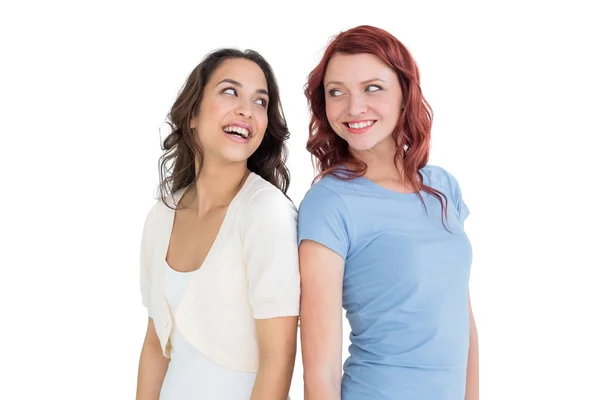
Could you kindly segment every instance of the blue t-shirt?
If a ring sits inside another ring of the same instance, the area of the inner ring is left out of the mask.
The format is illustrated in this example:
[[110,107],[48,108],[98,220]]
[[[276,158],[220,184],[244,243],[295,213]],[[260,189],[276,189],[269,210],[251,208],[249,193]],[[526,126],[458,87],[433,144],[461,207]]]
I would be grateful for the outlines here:
[[420,171],[425,184],[442,192],[448,198],[447,231],[442,222],[441,203],[434,197],[422,191],[425,207],[416,193],[402,194],[384,188],[362,177],[347,182],[330,175],[323,178],[311,187],[299,207],[298,241],[311,240],[322,244],[342,256],[345,261],[342,304],[351,327],[349,357],[344,364],[344,375],[342,379],[342,400],[464,400],[469,338],[468,286],[472,256],[470,243],[463,229],[463,222],[470,212],[462,199],[460,188],[454,177],[440,167],[428,166]]

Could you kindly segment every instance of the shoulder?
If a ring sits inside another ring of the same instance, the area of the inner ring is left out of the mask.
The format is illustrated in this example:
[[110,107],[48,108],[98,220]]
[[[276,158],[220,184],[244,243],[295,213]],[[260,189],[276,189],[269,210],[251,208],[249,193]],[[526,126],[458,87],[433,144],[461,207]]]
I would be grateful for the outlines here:
[[146,214],[144,225],[144,229],[146,230],[151,227],[156,223],[157,217],[157,216],[162,209],[165,206],[161,199],[157,199],[159,200],[155,200],[155,201],[149,209]]
[[349,248],[352,229],[352,221],[345,200],[349,193],[349,182],[337,178],[333,176],[326,176],[317,182],[308,190],[299,206],[298,233],[298,245],[305,239],[317,242],[332,250],[345,259]]
[[299,206],[299,224],[305,226],[308,224],[314,226],[315,222],[322,223],[334,220],[338,222],[344,226],[350,218],[350,212],[348,211],[347,196],[351,191],[350,187],[351,183],[332,176],[326,176],[311,186],[305,195]]
[[159,213],[164,205],[161,200],[156,200],[146,213],[142,233],[142,243],[144,247],[150,246],[154,243],[157,232],[158,223],[159,219]]
[[424,176],[423,178],[425,184],[445,194],[450,202],[453,203],[458,212],[462,223],[469,214],[469,210],[463,199],[462,191],[456,178],[449,172],[441,167],[433,166],[427,166],[421,170]]
[[167,213],[172,210],[176,208],[179,201],[190,185],[188,185],[174,192],[168,191],[164,198],[160,197],[160,195],[156,198],[146,214],[146,224],[150,223],[153,224],[160,220]]
[[445,189],[453,192],[459,187],[458,182],[454,175],[447,170],[439,166],[433,165],[428,165],[421,169],[420,171],[423,176],[424,183],[433,188],[438,189],[443,191]]
[[349,182],[338,179],[333,176],[325,176],[311,186],[309,190],[306,193],[300,205],[300,210],[311,205],[318,205],[325,208],[332,207],[338,207],[343,205],[342,197]]
[[284,214],[297,214],[297,209],[293,202],[278,188],[258,175],[253,173],[248,178],[249,180],[243,194],[243,206],[247,212],[246,215],[264,215],[268,216]]

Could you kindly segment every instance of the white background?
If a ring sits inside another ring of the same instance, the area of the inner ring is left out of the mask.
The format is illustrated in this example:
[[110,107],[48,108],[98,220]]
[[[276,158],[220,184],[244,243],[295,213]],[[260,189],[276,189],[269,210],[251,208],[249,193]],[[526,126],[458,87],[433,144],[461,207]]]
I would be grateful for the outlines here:
[[[206,53],[218,47],[232,46],[259,50],[272,65],[281,87],[284,109],[291,132],[289,165],[293,176],[290,195],[298,205],[313,178],[309,154],[304,150],[308,120],[302,85],[332,35],[358,24],[371,24],[387,29],[407,45],[420,66],[423,90],[434,110],[433,145],[430,162],[444,167],[458,178],[472,213],[466,225],[474,248],[471,294],[480,337],[481,399],[600,399],[600,377],[599,213],[598,119],[600,79],[598,14],[585,2],[427,2],[370,0],[308,3],[246,1],[144,2],[24,1],[0,6],[1,162],[0,389],[1,399],[134,399],[138,358],[146,323],[138,288],[138,250],[143,220],[153,201],[159,153],[159,128],[187,75]],[[299,351],[292,389],[293,399],[302,399],[302,371]]]

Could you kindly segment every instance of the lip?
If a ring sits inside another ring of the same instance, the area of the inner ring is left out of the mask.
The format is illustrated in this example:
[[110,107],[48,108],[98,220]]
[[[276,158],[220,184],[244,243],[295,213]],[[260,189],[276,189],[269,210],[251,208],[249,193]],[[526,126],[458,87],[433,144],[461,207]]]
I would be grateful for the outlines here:
[[222,130],[223,129],[228,126],[234,126],[243,128],[249,131],[249,133],[248,138],[252,137],[253,133],[253,130],[251,126],[247,123],[240,121],[233,121],[229,123],[222,126]]
[[248,138],[244,138],[240,136],[234,135],[229,134],[224,131],[223,130],[223,134],[229,139],[237,143],[248,143],[250,140],[250,134]]
[[[367,119],[363,119],[365,120],[356,120],[343,122],[344,126],[345,126],[346,130],[352,134],[361,134],[366,132],[372,128],[378,120]],[[370,125],[362,128],[351,128],[348,123],[361,123],[363,122],[374,122]]]

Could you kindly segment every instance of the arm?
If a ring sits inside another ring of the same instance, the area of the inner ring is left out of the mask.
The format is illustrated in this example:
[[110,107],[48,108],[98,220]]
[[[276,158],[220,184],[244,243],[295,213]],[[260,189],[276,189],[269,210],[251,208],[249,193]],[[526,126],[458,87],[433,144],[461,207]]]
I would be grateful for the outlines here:
[[341,256],[328,248],[314,241],[305,240],[300,244],[299,252],[301,283],[301,296],[300,317],[301,343],[304,372],[304,391],[306,400],[339,400],[341,396],[342,334],[342,315],[341,308],[344,261]]
[[479,400],[479,365],[478,342],[478,336],[477,329],[471,306],[470,297],[469,295],[469,346],[468,357],[467,372],[466,391],[465,400]]
[[278,189],[270,188],[256,193],[248,204],[249,208],[244,220],[243,241],[243,248],[248,284],[249,303],[255,320],[258,351],[258,369],[250,400],[286,400],[288,396],[295,362],[300,291],[300,281],[298,263],[297,230],[297,212],[295,206]]
[[148,323],[147,330],[140,357],[139,364],[137,384],[136,400],[158,400],[163,381],[169,364],[169,359],[163,356],[161,346],[155,330],[154,324],[152,319],[148,317]]
[[283,400],[287,399],[290,388],[296,353],[297,317],[278,317],[280,318],[257,319],[256,324],[259,353],[259,363],[257,375],[252,392],[251,400]]

